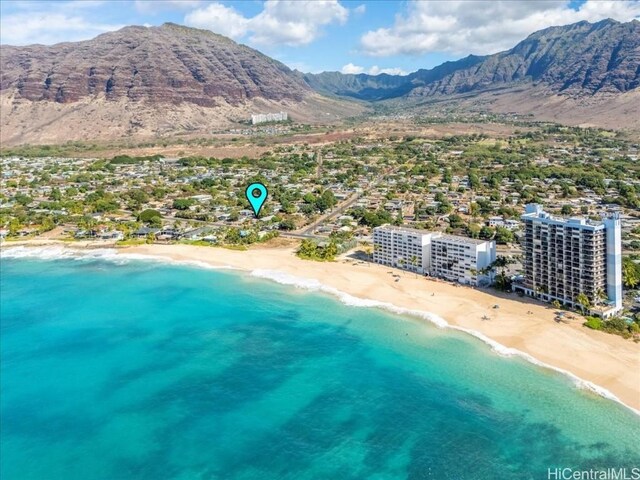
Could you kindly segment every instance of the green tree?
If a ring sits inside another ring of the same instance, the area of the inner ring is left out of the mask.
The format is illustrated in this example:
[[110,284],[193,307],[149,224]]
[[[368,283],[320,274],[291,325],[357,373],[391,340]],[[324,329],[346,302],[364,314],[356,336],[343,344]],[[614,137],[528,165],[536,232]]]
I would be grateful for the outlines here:
[[587,316],[586,322],[583,323],[583,325],[591,329],[596,330],[601,330],[603,326],[603,323],[601,319],[596,317],[590,317],[592,316],[588,317]]
[[312,259],[316,257],[317,247],[316,243],[309,239],[304,239],[301,243],[298,249],[297,254],[299,257],[307,259]]
[[19,219],[15,218],[12,218],[9,223],[9,235],[12,236],[16,236],[21,229],[22,225]]
[[473,223],[472,223],[466,226],[466,234],[471,238],[472,238],[476,239],[480,237],[481,226],[477,224]]
[[316,196],[311,193],[306,193],[303,197],[303,201],[306,203],[311,204],[315,204],[316,200]]
[[320,212],[324,212],[329,209],[336,205],[337,201],[332,191],[326,189],[315,201],[315,206]]
[[174,199],[172,204],[174,209],[181,210],[186,210],[188,209],[195,204],[195,200],[186,198],[187,199],[183,198],[179,199]]
[[474,202],[471,202],[469,206],[469,214],[474,218],[476,218],[480,213],[480,208],[478,204]]
[[589,299],[585,293],[581,292],[582,293],[578,294],[575,301],[581,308],[582,313],[584,314],[586,310],[587,310],[591,307],[591,303]]
[[495,232],[494,229],[488,226],[483,226],[480,231],[478,236],[482,239],[489,240],[493,238]]
[[496,227],[495,237],[496,243],[501,244],[505,244],[512,243],[515,239],[514,235],[512,231],[506,228],[502,227]]
[[338,247],[336,242],[334,241],[330,241],[329,243],[324,249],[323,253],[322,258],[326,260],[334,260],[338,252]]
[[26,195],[21,193],[17,193],[14,197],[15,202],[23,206],[26,206],[30,204],[33,200],[32,198]]
[[62,195],[59,188],[55,187],[51,190],[49,197],[50,200],[55,201],[59,201],[62,199]]
[[640,264],[636,263],[630,257],[624,257],[622,264],[622,275],[623,285],[627,288],[634,288],[640,284]]
[[279,228],[282,230],[288,231],[295,230],[296,226],[295,222],[291,219],[282,219],[284,220],[280,221]]
[[225,242],[233,245],[240,244],[242,239],[238,228],[233,227],[228,229],[225,235]]
[[451,227],[452,228],[460,228],[464,226],[464,222],[461,216],[455,213],[448,216],[449,223]]
[[39,230],[40,233],[46,232],[51,230],[55,228],[55,223],[52,217],[48,216],[42,220]]
[[154,221],[154,219],[157,219],[161,221],[162,217],[161,213],[156,210],[152,209],[147,209],[143,211],[137,217],[138,221],[149,224],[150,223]]
[[128,203],[132,210],[138,210],[141,206],[149,201],[149,198],[145,191],[138,189],[133,189],[135,190],[130,190],[127,194],[129,201]]

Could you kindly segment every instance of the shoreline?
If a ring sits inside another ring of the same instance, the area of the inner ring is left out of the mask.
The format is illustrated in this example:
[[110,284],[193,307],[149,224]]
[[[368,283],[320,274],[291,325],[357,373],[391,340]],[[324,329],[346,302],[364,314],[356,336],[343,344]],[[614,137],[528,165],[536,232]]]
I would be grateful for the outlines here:
[[[520,357],[541,367],[553,370],[569,377],[576,386],[617,402],[640,415],[640,345],[612,334],[585,329],[580,317],[567,323],[554,322],[555,308],[530,299],[483,289],[460,286],[415,275],[409,272],[341,257],[335,262],[315,262],[298,259],[293,253],[293,248],[253,248],[243,251],[185,245],[141,245],[115,248],[116,254],[133,259],[153,259],[196,266],[235,269],[253,276],[300,288],[328,293],[349,305],[380,308],[395,314],[409,315],[419,321],[427,321],[441,328],[450,328],[478,338],[499,355]],[[79,244],[65,242],[31,241],[3,243],[2,249],[16,247],[58,247],[73,256],[74,248],[85,255],[89,249],[113,253],[114,245],[105,243]],[[50,252],[50,258],[56,258],[59,253]],[[485,315],[491,320],[481,320]]]

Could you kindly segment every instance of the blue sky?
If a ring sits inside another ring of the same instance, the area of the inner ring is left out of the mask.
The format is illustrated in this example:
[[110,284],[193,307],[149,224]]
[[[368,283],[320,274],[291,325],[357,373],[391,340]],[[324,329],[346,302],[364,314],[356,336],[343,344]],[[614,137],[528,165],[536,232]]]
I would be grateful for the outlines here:
[[407,73],[473,54],[489,54],[510,48],[528,35],[542,28],[585,20],[593,22],[606,18],[627,21],[640,18],[640,0],[564,0],[444,1],[282,0],[207,1],[203,0],[141,0],[19,1],[1,0],[0,5],[0,43],[18,45],[37,43],[51,44],[63,41],[74,41],[92,38],[101,33],[134,24],[151,26],[172,22],[211,30],[253,47],[299,70],[312,73],[327,70],[349,73]]

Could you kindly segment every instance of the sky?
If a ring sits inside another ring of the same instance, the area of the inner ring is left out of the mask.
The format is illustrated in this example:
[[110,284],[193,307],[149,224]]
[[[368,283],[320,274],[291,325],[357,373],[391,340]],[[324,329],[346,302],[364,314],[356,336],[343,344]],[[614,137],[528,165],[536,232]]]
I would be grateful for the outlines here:
[[625,22],[640,18],[640,0],[478,0],[404,1],[324,0],[245,0],[241,1],[171,0],[100,0],[56,1],[0,0],[0,43],[13,45],[44,44],[83,40],[130,25],[156,26],[169,22],[210,30],[257,49],[291,67],[304,72],[339,71],[346,73],[381,73],[406,74],[421,68],[431,68],[449,60],[455,60],[471,54],[484,55],[509,49],[533,32],[550,26],[570,24],[583,20],[594,22],[607,18]]

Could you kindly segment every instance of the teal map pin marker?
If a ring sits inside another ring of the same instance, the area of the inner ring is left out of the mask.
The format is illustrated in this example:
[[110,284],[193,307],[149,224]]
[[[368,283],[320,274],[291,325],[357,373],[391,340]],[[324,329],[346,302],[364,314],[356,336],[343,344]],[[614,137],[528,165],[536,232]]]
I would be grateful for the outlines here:
[[266,201],[268,194],[267,188],[261,183],[251,183],[246,189],[245,194],[247,199],[250,203],[256,217],[257,218],[261,209]]

